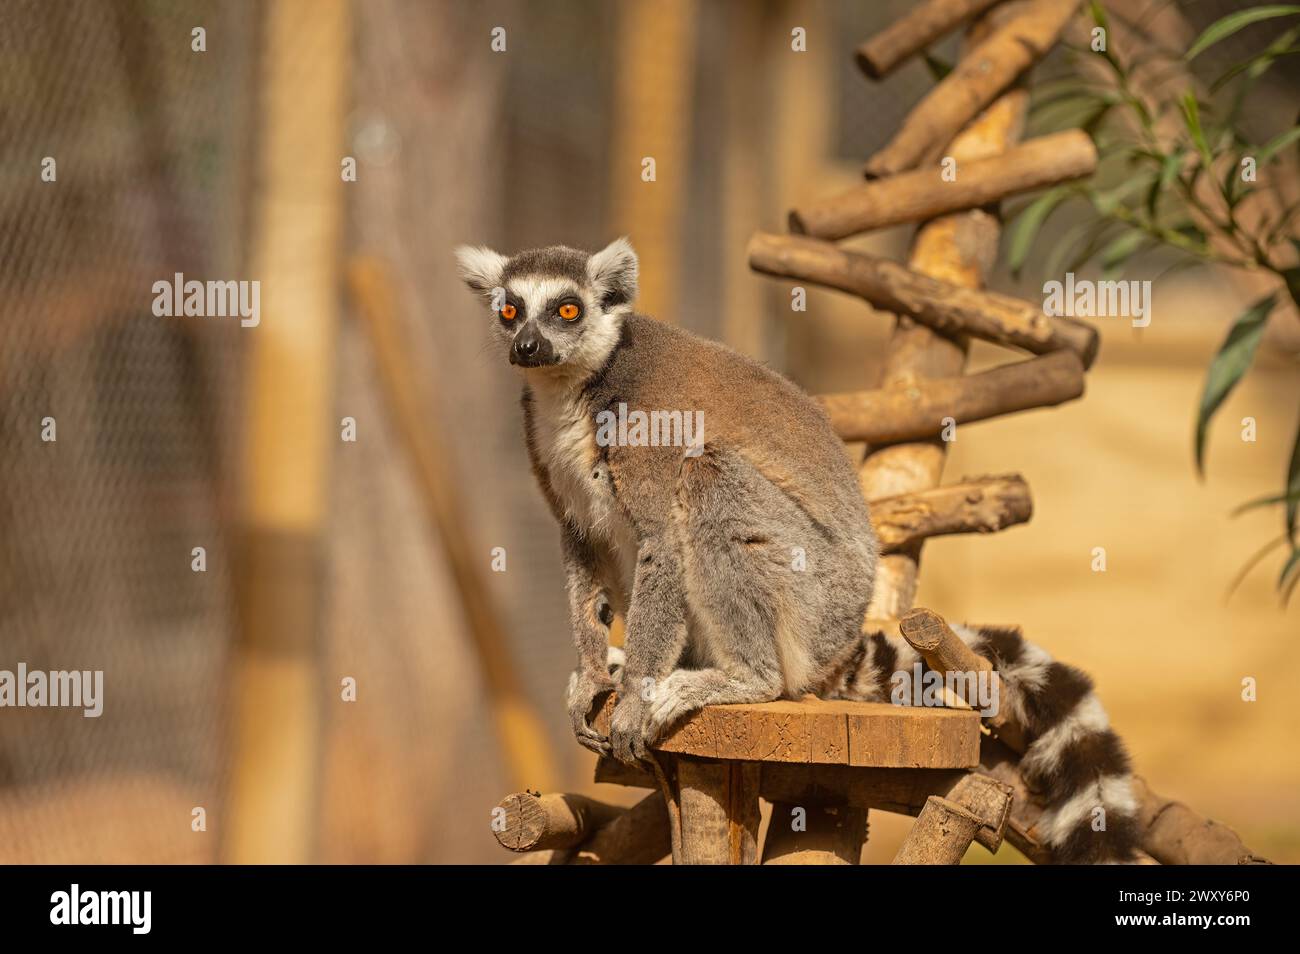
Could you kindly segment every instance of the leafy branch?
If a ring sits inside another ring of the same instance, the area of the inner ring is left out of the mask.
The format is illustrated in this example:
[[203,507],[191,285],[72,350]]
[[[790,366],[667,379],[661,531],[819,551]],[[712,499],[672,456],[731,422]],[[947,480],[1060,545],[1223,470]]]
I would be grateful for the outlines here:
[[[1158,251],[1175,262],[1161,277],[1182,268],[1213,264],[1276,277],[1279,290],[1251,304],[1234,322],[1208,368],[1195,420],[1193,445],[1196,471],[1203,476],[1208,430],[1214,415],[1250,368],[1269,321],[1286,296],[1300,308],[1300,265],[1293,264],[1300,243],[1293,231],[1300,220],[1300,202],[1288,204],[1274,184],[1280,165],[1300,150],[1300,125],[1283,129],[1262,143],[1253,142],[1240,126],[1241,109],[1250,92],[1277,61],[1300,52],[1300,5],[1278,4],[1251,7],[1223,17],[1207,27],[1182,56],[1154,48],[1141,50],[1141,73],[1112,50],[1107,12],[1097,0],[1091,0],[1092,42],[1087,46],[1069,45],[1071,72],[1034,87],[1033,116],[1047,129],[1078,127],[1090,132],[1097,144],[1102,166],[1092,182],[1055,187],[1021,207],[1009,234],[1008,260],[1014,273],[1021,272],[1044,224],[1063,207],[1087,202],[1085,220],[1067,231],[1046,265],[1048,274],[1074,270],[1096,260],[1106,280],[1122,273],[1136,258]],[[1289,549],[1277,583],[1285,601],[1300,583],[1300,433],[1298,429],[1281,493],[1244,504],[1237,512],[1274,506],[1282,508],[1283,534],[1251,562],[1282,543]],[[1252,24],[1276,20],[1288,26],[1269,43],[1209,82],[1195,74],[1206,51]]]

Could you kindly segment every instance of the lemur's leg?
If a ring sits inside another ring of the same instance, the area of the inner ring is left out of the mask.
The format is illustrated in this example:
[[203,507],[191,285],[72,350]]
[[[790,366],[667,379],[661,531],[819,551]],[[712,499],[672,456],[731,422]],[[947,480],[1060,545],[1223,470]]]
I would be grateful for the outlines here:
[[626,659],[621,691],[611,722],[610,742],[613,756],[627,764],[646,758],[645,715],[657,687],[672,671],[682,654],[686,638],[686,605],[678,543],[669,532],[643,540],[639,549],[629,609],[627,614]]
[[608,644],[608,624],[612,616],[600,582],[600,554],[593,545],[566,527],[562,536],[572,628],[580,664],[570,677],[567,689],[567,707],[575,735],[580,744],[600,754],[610,754],[609,741],[589,724],[589,718],[596,699],[618,686],[611,672],[611,653]]
[[784,686],[779,644],[788,611],[798,608],[798,600],[791,600],[792,571],[785,554],[788,540],[803,537],[792,531],[807,520],[778,492],[748,465],[710,449],[685,463],[679,487],[680,520],[685,584],[693,621],[692,644],[694,655],[711,663],[706,669],[677,669],[658,685],[646,714],[644,734],[652,742],[677,719],[706,705],[769,701],[781,696]]

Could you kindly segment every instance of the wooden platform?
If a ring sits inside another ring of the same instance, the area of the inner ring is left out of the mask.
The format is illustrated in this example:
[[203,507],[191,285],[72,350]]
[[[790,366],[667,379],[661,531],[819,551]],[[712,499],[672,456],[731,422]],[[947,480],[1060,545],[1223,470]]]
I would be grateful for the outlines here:
[[[877,768],[972,768],[979,762],[980,718],[974,710],[897,706],[893,704],[808,700],[708,707],[684,719],[653,747],[660,752],[731,761],[840,765]],[[613,704],[609,700],[594,723],[607,734]]]

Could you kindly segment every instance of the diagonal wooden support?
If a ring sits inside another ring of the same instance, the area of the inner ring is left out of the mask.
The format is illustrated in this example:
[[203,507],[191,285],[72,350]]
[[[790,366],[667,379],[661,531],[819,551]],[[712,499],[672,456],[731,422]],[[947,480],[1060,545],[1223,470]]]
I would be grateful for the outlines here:
[[854,58],[866,75],[874,79],[880,79],[892,72],[897,66],[968,20],[990,8],[1001,0],[926,0],[916,6],[907,14],[858,47]]
[[757,272],[819,284],[860,296],[876,308],[907,316],[937,333],[949,336],[966,335],[1039,354],[1062,350],[1073,351],[1087,367],[1097,354],[1098,334],[1095,328],[1081,321],[1045,315],[1041,307],[1013,297],[962,286],[882,258],[848,250],[816,238],[756,233],[750,241],[748,253],[750,267]]

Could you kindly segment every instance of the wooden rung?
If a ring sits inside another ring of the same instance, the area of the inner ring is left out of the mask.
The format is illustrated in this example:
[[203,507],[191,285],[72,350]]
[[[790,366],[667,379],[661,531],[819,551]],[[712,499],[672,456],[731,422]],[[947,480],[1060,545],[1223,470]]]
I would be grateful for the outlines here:
[[493,832],[499,844],[512,851],[527,851],[571,848],[581,843],[596,830],[623,813],[623,809],[576,794],[554,794],[536,795],[525,792],[509,795],[499,803],[501,823],[493,825]]
[[944,214],[977,208],[1012,196],[1092,175],[1098,164],[1098,154],[1091,138],[1082,130],[1070,130],[1033,139],[996,156],[965,162],[952,170],[956,178],[944,179],[940,167],[929,167],[874,180],[789,212],[790,231],[825,240],[838,240],[861,233],[904,223],[926,221]]
[[[708,707],[685,718],[654,747],[659,751],[714,759],[765,762],[844,765],[889,768],[969,768],[978,763],[980,742],[979,717],[974,710],[810,699]],[[607,734],[614,701],[608,700],[594,723],[600,731]]]
[[1017,474],[976,478],[924,491],[871,501],[870,516],[884,553],[895,552],[930,537],[970,532],[989,533],[1027,522],[1032,517],[1032,500],[1027,483]]
[[877,445],[929,439],[942,434],[947,417],[960,425],[1029,409],[1051,406],[1079,398],[1084,393],[1085,379],[1083,366],[1072,352],[1061,352],[1009,364],[976,374],[918,381],[913,386],[819,396],[817,400],[825,409],[837,434],[846,441],[863,441]]
[[967,335],[1040,355],[1065,349],[1076,353],[1086,368],[1094,360],[1098,347],[1098,332],[1089,324],[1069,318],[1047,316],[1040,306],[1009,296],[960,286],[932,278],[893,261],[842,248],[830,242],[804,236],[755,233],[748,246],[749,267],[761,273],[821,285],[860,296],[874,307],[909,317],[932,330],[948,336]]
[[900,64],[965,22],[1002,0],[926,0],[857,48],[855,60],[866,75],[874,79],[882,79]]
[[1078,7],[1078,0],[1031,0],[1020,12],[995,29],[992,34],[961,60],[948,75],[933,88],[908,115],[891,141],[865,164],[864,174],[869,178],[893,174],[926,163],[937,162],[941,152],[967,123],[973,119],[1053,46]]

